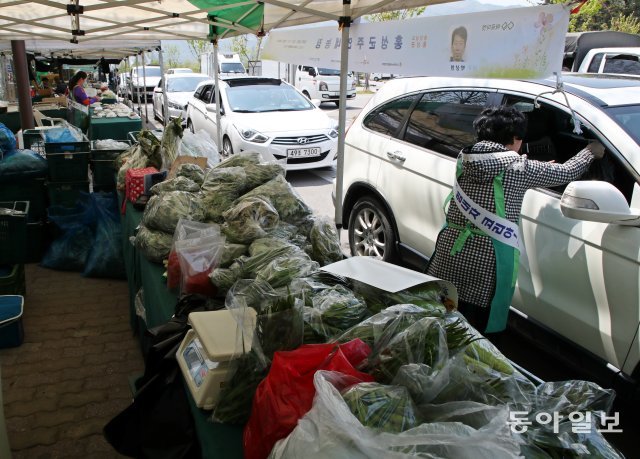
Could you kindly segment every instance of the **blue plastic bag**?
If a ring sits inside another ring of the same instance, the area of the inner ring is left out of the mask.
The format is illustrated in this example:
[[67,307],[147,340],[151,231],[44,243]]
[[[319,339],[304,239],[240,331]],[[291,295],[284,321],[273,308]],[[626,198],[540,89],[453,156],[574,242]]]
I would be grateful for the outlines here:
[[91,197],[95,215],[94,239],[87,257],[83,273],[84,277],[101,277],[122,279],[126,278],[124,259],[122,251],[122,234],[117,197],[115,193],[93,193]]
[[51,244],[41,261],[41,266],[53,269],[72,271],[82,271],[94,239],[93,228],[95,220],[95,214],[90,195],[86,193],[82,193],[74,209],[61,206],[50,206],[48,212],[49,220],[57,227],[58,234]]
[[36,178],[43,178],[47,176],[48,169],[46,160],[36,153],[30,150],[16,150],[5,155],[0,161],[0,183],[15,182],[25,179]]
[[8,128],[2,123],[0,123],[0,152],[2,155],[7,154],[16,150],[16,140],[15,136],[12,131]]

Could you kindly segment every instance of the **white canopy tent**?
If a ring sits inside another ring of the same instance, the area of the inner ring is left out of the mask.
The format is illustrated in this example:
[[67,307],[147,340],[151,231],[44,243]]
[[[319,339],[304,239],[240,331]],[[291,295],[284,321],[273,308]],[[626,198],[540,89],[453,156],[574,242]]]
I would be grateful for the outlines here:
[[[82,43],[99,42],[102,46],[109,40],[211,39],[216,47],[219,39],[244,34],[255,34],[261,36],[276,28],[335,20],[341,29],[341,68],[337,176],[336,196],[342,196],[342,173],[344,165],[344,136],[345,132],[349,26],[353,20],[368,14],[451,2],[456,0],[194,0],[25,0],[9,0],[0,5],[0,40],[52,39]],[[339,197],[336,201],[335,222],[339,229],[342,225],[342,202]],[[218,83],[216,86],[216,104],[219,108]],[[219,126],[220,115],[218,110],[216,118]]]

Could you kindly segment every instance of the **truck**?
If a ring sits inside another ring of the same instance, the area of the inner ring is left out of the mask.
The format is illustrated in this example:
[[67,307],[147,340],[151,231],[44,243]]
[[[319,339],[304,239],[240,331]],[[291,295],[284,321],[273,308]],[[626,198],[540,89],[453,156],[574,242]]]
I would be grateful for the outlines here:
[[[295,77],[295,87],[310,99],[316,99],[322,102],[333,102],[339,106],[340,88],[340,70],[317,67],[298,65]],[[356,96],[356,82],[350,73],[347,79],[347,99],[354,99]]]
[[162,76],[161,73],[161,68],[158,66],[145,66],[143,70],[142,66],[131,68],[130,77],[132,87],[128,87],[126,90],[128,98],[132,100],[138,100],[138,97],[147,99],[151,99],[153,96],[154,89],[158,84]]
[[565,40],[565,47],[563,63],[563,70],[584,73],[612,73],[640,75],[640,35],[614,31],[592,31],[590,32],[568,33]]
[[[239,54],[228,54],[218,53],[218,72],[220,77],[231,76],[238,76],[247,74],[246,70],[240,58]],[[214,76],[214,52],[208,52],[200,55],[200,73],[206,74],[213,78]]]

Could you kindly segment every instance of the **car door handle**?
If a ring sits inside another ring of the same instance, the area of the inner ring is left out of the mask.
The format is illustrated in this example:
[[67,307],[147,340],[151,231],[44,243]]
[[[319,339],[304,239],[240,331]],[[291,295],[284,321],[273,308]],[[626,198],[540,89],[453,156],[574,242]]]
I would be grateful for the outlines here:
[[402,155],[403,154],[399,151],[394,151],[396,152],[388,152],[386,153],[389,159],[397,161],[402,162],[406,161],[406,157]]

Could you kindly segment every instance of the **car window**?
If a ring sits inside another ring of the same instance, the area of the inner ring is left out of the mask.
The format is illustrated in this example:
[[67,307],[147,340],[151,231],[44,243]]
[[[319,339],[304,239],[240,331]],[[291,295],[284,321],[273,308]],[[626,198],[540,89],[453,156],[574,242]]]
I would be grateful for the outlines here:
[[600,64],[603,58],[604,54],[605,53],[598,53],[593,56],[593,58],[588,67],[587,72],[592,73],[598,73],[599,71]]
[[232,111],[237,112],[251,113],[281,111],[295,111],[312,110],[315,108],[308,99],[302,95],[289,85],[282,84],[280,85],[251,85],[231,87],[226,89],[229,106]]
[[603,73],[615,73],[636,75],[640,75],[640,63],[637,56],[625,55],[609,56],[604,64]]
[[211,101],[211,96],[213,85],[203,85],[194,95],[195,97],[205,103],[209,103],[210,99]]
[[[521,153],[526,154],[529,159],[541,161],[554,161],[558,163],[564,163],[587,145],[590,139],[598,139],[598,135],[583,125],[582,129],[583,133],[579,136],[573,132],[574,126],[570,113],[558,108],[542,103],[539,108],[533,108],[533,99],[510,95],[505,98],[504,104],[511,105],[529,107],[524,111],[527,118],[527,131],[523,139]],[[607,154],[600,160],[595,160],[579,180],[595,180],[606,181],[616,186],[630,203],[635,181],[631,174],[615,155]],[[546,189],[557,193],[559,198],[566,185],[563,185]]]
[[404,136],[404,140],[415,145],[433,150],[456,158],[461,149],[474,143],[475,137],[473,122],[486,105],[490,93],[481,91],[442,91],[425,93],[415,107],[410,116]]
[[384,135],[397,135],[400,128],[411,107],[420,96],[416,93],[411,95],[402,97],[391,101],[377,108],[371,112],[364,118],[363,125],[367,128]]
[[170,92],[189,92],[195,90],[199,83],[208,79],[208,77],[204,76],[202,77],[196,77],[174,78],[168,79],[167,82],[168,86],[167,91]]

